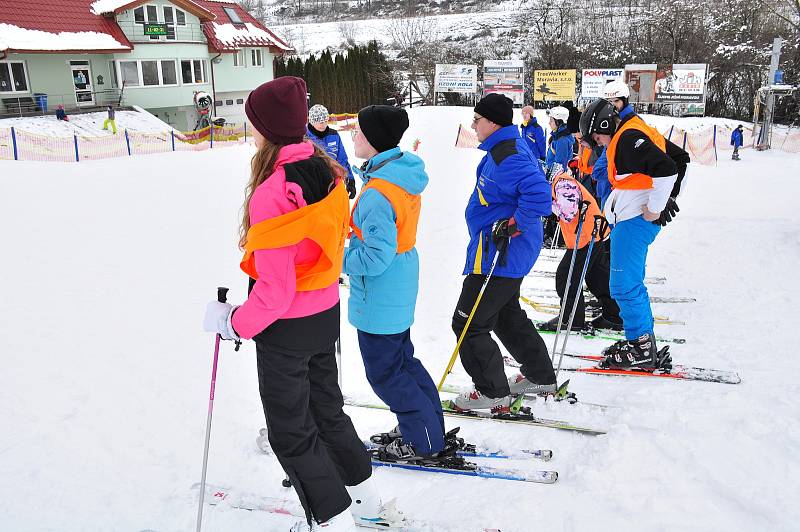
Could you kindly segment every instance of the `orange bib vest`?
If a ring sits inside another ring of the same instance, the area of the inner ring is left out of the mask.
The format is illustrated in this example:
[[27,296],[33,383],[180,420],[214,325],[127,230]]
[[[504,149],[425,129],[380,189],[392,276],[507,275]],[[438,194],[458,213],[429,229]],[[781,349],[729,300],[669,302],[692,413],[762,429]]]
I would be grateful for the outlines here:
[[648,125],[638,116],[634,116],[620,127],[613,137],[607,149],[608,171],[608,179],[614,189],[639,190],[651,189],[653,185],[652,177],[642,173],[633,173],[623,176],[617,177],[615,161],[616,149],[619,139],[624,132],[631,129],[637,130],[643,133],[660,149],[666,153],[666,140],[656,129]]
[[[564,238],[565,244],[568,249],[575,249],[576,238],[578,242],[578,250],[588,245],[594,226],[596,214],[602,216],[602,213],[595,199],[582,184],[564,172],[552,180],[552,197],[555,198],[555,190],[557,182],[561,180],[569,180],[578,186],[581,194],[581,199],[590,202],[586,212],[580,235],[576,235],[579,215],[578,214],[569,222],[559,217],[558,220]],[[598,234],[595,238],[596,242],[602,240],[605,235]]]
[[[416,241],[417,227],[421,209],[421,196],[408,193],[405,189],[386,180],[377,178],[371,178],[362,189],[353,207],[353,214],[360,198],[366,190],[373,188],[382,194],[390,203],[395,213],[397,232],[397,253],[404,253],[411,250],[415,245]],[[362,230],[355,225],[351,212],[349,225],[354,234],[363,242]]]
[[593,169],[593,165],[589,164],[590,159],[592,154],[592,149],[586,147],[581,144],[579,149],[580,151],[578,161],[578,168],[581,173],[585,175],[591,175]]
[[241,269],[253,279],[258,279],[256,268],[254,250],[273,249],[295,245],[306,239],[314,241],[321,249],[321,256],[314,262],[295,265],[297,286],[297,291],[310,291],[325,288],[338,281],[342,267],[344,242],[348,232],[347,224],[349,209],[349,199],[342,181],[323,200],[277,217],[268,219],[251,226],[247,233],[244,255],[240,264]]

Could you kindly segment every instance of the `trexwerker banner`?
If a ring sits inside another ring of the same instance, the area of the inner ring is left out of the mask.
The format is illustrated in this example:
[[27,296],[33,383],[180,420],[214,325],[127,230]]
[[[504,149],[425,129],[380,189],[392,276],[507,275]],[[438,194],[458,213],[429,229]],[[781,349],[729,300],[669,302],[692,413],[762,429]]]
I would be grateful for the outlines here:
[[571,101],[575,98],[576,80],[576,69],[562,69],[560,70],[538,70],[534,71],[534,101]]
[[524,64],[522,60],[486,60],[484,63],[483,78],[483,95],[495,92],[503,94],[510,98],[514,104],[522,105],[524,102]]
[[700,103],[705,101],[704,95],[705,91],[706,64],[673,64],[671,65],[659,65],[656,73],[655,92],[655,101],[661,103]]
[[437,64],[435,72],[435,93],[444,92],[467,93],[474,94],[477,89],[477,65]]
[[625,70],[622,68],[613,69],[612,67],[605,69],[582,69],[581,91],[580,97],[584,99],[592,99],[605,97],[605,85],[609,82],[617,80],[624,82],[624,76]]

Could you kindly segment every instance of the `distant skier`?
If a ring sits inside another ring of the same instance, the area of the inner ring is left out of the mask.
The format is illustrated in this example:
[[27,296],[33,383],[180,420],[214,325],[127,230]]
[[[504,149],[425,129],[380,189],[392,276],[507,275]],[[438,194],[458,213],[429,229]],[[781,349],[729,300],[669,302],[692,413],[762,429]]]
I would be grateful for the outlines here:
[[[547,169],[546,178],[551,181],[554,175],[567,170],[570,161],[573,157],[573,150],[574,138],[568,127],[569,110],[561,106],[557,106],[549,109],[549,126],[551,130],[546,154],[545,165]],[[544,219],[544,247],[552,246],[558,224],[555,216],[551,213]]]
[[394,438],[383,449],[391,459],[406,460],[434,456],[444,449],[444,420],[438,391],[428,372],[414,354],[410,333],[418,294],[419,260],[415,244],[421,204],[421,194],[428,182],[423,161],[414,154],[401,151],[398,145],[409,124],[407,113],[403,108],[384,105],[373,105],[360,110],[354,137],[355,155],[366,161],[358,172],[364,183],[352,211],[350,222],[352,231],[350,242],[344,253],[343,272],[350,276],[350,293],[348,303],[348,320],[357,329],[359,344],[368,380],[374,391],[398,417],[399,426],[388,434]]
[[678,209],[674,198],[679,193],[689,159],[687,153],[667,140],[635,114],[627,100],[629,96],[627,85],[612,81],[606,87],[606,94],[611,101],[600,99],[593,101],[583,113],[580,124],[583,138],[607,147],[608,177],[613,189],[605,205],[605,216],[614,227],[611,234],[611,258],[610,293],[619,306],[626,338],[605,349],[602,367],[638,368],[651,371],[666,363],[667,352],[659,353],[655,341],[653,317],[648,294],[644,281],[647,251],[662,227],[671,221]]
[[339,279],[349,208],[342,168],[312,143],[304,140],[307,111],[305,81],[288,75],[260,85],[246,99],[245,111],[254,128],[253,137],[258,149],[251,162],[252,173],[246,192],[240,244],[246,252],[240,266],[250,277],[251,291],[241,307],[213,301],[207,307],[204,326],[207,331],[218,333],[226,340],[255,339],[260,394],[267,424],[270,445],[291,482],[306,513],[306,519],[295,524],[291,531],[356,532],[354,519],[375,524],[386,524],[386,510],[371,482],[371,460],[349,417],[343,411],[343,397],[338,384],[334,345],[339,335]]
[[532,106],[524,106],[521,111],[523,120],[520,126],[520,131],[522,136],[526,141],[533,155],[544,163],[547,148],[546,144],[544,131],[534,115],[534,110]]
[[337,131],[329,127],[329,114],[327,108],[317,103],[309,109],[308,118],[307,135],[310,140],[320,147],[332,158],[345,168],[347,172],[347,179],[346,186],[350,200],[354,198],[356,194],[356,185],[347,154],[339,134]]
[[[513,105],[510,99],[498,93],[491,93],[481,99],[475,107],[472,127],[481,143],[478,148],[487,152],[477,167],[475,188],[469,200],[465,214],[469,236],[463,286],[452,320],[452,327],[457,339],[461,335],[475,303],[478,293],[485,281],[496,253],[500,256],[460,348],[461,362],[474,383],[474,389],[459,395],[452,403],[460,410],[486,409],[498,412],[508,412],[511,401],[510,394],[531,393],[550,393],[556,390],[555,374],[545,343],[519,303],[520,287],[524,276],[529,273],[538,256],[542,241],[541,217],[551,212],[551,199],[549,187],[540,166],[513,124]],[[500,350],[491,336],[492,331],[521,366],[520,374],[507,379]]]
[[65,121],[68,122],[69,118],[66,113],[63,105],[59,104],[56,111],[56,116],[57,120],[61,121]]
[[734,129],[731,135],[730,143],[733,147],[732,160],[740,160],[739,152],[739,148],[743,145],[743,125],[740,124],[736,129]]
[[115,121],[115,111],[112,105],[107,105],[107,118],[104,122],[102,129],[104,130],[108,130],[108,126],[111,125],[112,131],[113,134],[117,134],[117,129]]

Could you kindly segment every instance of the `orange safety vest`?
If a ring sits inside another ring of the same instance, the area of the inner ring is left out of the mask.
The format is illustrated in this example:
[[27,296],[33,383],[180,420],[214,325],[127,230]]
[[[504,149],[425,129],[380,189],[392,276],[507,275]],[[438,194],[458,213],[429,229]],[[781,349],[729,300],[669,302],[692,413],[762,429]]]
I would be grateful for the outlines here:
[[594,166],[589,163],[592,153],[592,149],[585,146],[581,144],[579,149],[578,162],[578,168],[581,173],[585,175],[591,175]]
[[[603,215],[595,199],[583,185],[567,173],[562,173],[554,178],[551,187],[552,195],[555,199],[555,190],[557,182],[561,180],[569,180],[578,185],[581,195],[581,199],[590,202],[586,212],[580,235],[576,235],[579,215],[577,215],[569,222],[559,217],[558,220],[564,238],[565,244],[568,249],[575,249],[576,238],[578,241],[578,249],[585,247],[589,242],[594,226],[596,215],[603,216]],[[601,240],[606,236],[602,234],[598,234],[595,238],[596,242]]]
[[336,282],[340,276],[342,267],[344,242],[348,232],[347,224],[349,209],[349,201],[344,184],[340,182],[323,200],[277,217],[268,219],[251,226],[247,233],[244,255],[240,264],[241,269],[253,279],[258,279],[256,268],[254,250],[273,249],[295,245],[306,239],[314,241],[321,249],[321,254],[317,260],[313,262],[295,265],[297,286],[297,291],[310,291],[325,288]]
[[377,178],[371,178],[362,189],[353,207],[349,224],[353,232],[359,239],[364,240],[361,229],[354,224],[352,212],[354,213],[360,198],[366,190],[373,188],[382,194],[390,203],[395,213],[397,232],[397,253],[404,253],[411,250],[415,245],[416,241],[417,227],[421,209],[421,196],[408,193],[405,189],[386,180]]
[[614,189],[638,190],[652,189],[653,185],[652,177],[642,173],[633,173],[617,177],[615,161],[616,149],[619,139],[624,132],[628,130],[633,129],[640,131],[646,135],[650,140],[664,152],[666,152],[666,139],[655,129],[648,125],[637,115],[635,115],[623,124],[617,131],[613,137],[607,149],[608,171],[608,178],[611,184]]

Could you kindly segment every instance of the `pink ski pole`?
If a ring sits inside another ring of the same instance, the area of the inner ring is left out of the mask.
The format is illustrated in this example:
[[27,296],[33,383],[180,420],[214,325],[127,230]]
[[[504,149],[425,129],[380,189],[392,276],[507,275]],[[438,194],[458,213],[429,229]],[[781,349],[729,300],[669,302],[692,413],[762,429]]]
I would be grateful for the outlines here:
[[[212,370],[209,399],[204,452],[200,489],[200,493],[197,522],[197,532],[201,531],[202,516],[205,491],[207,467],[213,407],[218,359],[221,338],[220,334],[216,334]],[[229,289],[224,287],[218,287],[217,292],[219,302],[225,303],[227,298],[227,293]]]

